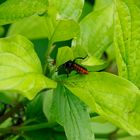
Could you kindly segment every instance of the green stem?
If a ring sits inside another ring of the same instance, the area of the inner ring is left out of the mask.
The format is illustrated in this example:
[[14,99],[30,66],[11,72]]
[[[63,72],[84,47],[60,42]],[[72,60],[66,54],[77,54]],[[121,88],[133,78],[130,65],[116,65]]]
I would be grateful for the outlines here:
[[43,72],[44,70],[44,74],[46,74],[46,71],[49,63],[48,60],[49,56],[51,52],[52,43],[53,45],[51,38],[48,44],[48,46],[45,54],[46,62],[44,68]]
[[48,45],[46,52],[45,56],[46,54],[46,58],[48,58],[50,54],[52,45],[53,43],[52,44],[52,40],[51,38],[48,44]]
[[42,123],[34,125],[25,126],[15,127],[14,129],[17,131],[31,131],[45,128],[51,128],[53,126],[58,125],[55,123],[51,123],[53,122],[47,123],[49,122],[45,123]]
[[30,131],[46,128],[50,128],[58,124],[54,123],[51,123],[53,122],[47,123],[49,122],[45,123],[42,123],[33,125],[25,126],[15,126],[4,128],[0,128],[0,134],[3,134],[12,133],[16,134],[23,131]]

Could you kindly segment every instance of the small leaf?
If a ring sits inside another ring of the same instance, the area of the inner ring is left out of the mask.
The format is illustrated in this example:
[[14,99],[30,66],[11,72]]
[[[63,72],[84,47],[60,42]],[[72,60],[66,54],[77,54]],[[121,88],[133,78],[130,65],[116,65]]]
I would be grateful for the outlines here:
[[66,87],[74,94],[78,97],[92,109],[94,110],[102,116],[113,123],[129,132],[130,134],[135,135],[139,135],[140,133],[140,108],[139,104],[140,100],[140,92],[138,88],[133,84],[131,82],[117,76],[108,73],[102,72],[95,72],[93,73],[89,73],[89,74],[85,76],[77,75],[73,77],[70,77],[65,80],[62,80]]
[[90,124],[90,120],[89,115],[84,104],[75,96],[71,94],[71,93],[68,89],[61,85],[58,85],[57,89],[54,92],[53,102],[51,110],[51,113],[52,115],[58,123],[64,127],[66,135],[68,139],[69,140],[94,140],[94,135],[91,128]]
[[76,43],[73,44],[73,46],[76,50],[78,54],[79,53],[78,49],[76,49],[78,45],[80,48],[85,50],[88,54],[92,56],[93,55],[99,58],[106,49],[106,48],[110,46],[110,45],[113,41],[113,36],[112,38],[113,30],[113,4],[110,4],[105,8],[99,11],[93,12],[92,12],[89,14],[84,18],[82,20],[80,23],[81,35],[76,39]]
[[0,7],[0,25],[12,23],[20,19],[31,16],[35,14],[40,15],[44,13],[47,9],[48,1],[46,0],[26,0],[22,1],[16,0],[7,0],[7,1],[1,4]]
[[104,60],[96,58],[97,57],[91,56],[87,59],[84,60],[84,62],[83,60],[81,64],[85,66],[86,66],[86,68],[90,71],[98,71],[104,69],[106,66],[107,68],[107,62],[104,61]]
[[58,51],[56,61],[56,65],[59,66],[70,60],[73,60],[74,59],[73,52],[71,48],[67,46],[63,47],[62,47],[58,49]]
[[56,9],[57,9],[59,13],[62,18],[68,18],[76,20],[78,20],[78,19],[80,16],[82,12],[82,9],[84,5],[84,0],[58,0],[60,1],[56,0],[49,0],[49,5],[52,6],[56,7]]
[[22,36],[17,35],[19,36],[8,37],[10,38],[4,38],[0,39],[0,87],[0,91],[13,93],[19,93],[31,99],[41,90],[45,88],[55,88],[57,84],[53,81],[49,79],[42,74],[42,70],[40,62],[33,48],[33,47],[32,43]]
[[140,1],[138,0],[116,0],[115,3],[115,12],[114,10],[115,16],[114,24],[115,26],[115,32],[114,39],[116,51],[117,64],[118,66],[119,75],[131,81],[139,87],[140,87],[140,48],[139,50],[140,42]]

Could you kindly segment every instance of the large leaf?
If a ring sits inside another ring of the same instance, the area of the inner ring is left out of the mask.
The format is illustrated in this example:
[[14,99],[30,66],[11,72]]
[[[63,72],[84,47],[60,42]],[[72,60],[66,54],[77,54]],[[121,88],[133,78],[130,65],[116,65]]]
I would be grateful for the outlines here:
[[9,29],[7,34],[8,36],[12,35],[19,34],[26,36],[28,38],[33,39],[44,38],[48,37],[48,34],[47,34],[45,29],[47,25],[46,21],[44,16],[33,15],[33,16],[28,17],[21,20],[11,25]]
[[0,27],[0,36],[2,36],[4,32],[4,29],[1,25]]
[[62,85],[58,85],[58,86],[54,93],[53,102],[51,110],[51,112],[53,116],[58,123],[64,127],[68,140],[94,140],[94,135],[91,128],[90,124],[90,120],[89,115],[84,104],[75,96],[71,94],[71,92],[63,86]]
[[44,122],[47,121],[47,120],[44,114],[43,109],[43,104],[44,96],[44,92],[41,92],[41,93],[37,95],[34,99],[27,104],[26,111],[26,119],[28,120],[32,119],[30,120],[34,120],[32,121],[38,123],[40,122]]
[[26,0],[22,1],[18,0],[7,0],[7,1],[1,4],[0,7],[0,25],[5,24],[11,23],[16,21],[25,17],[28,17],[33,15],[36,14],[40,15],[44,13],[45,11],[46,13],[48,1],[46,0]]
[[48,14],[46,16],[46,21],[47,25],[45,29],[46,30],[46,34],[47,34],[51,44],[52,43],[59,41],[63,41],[71,39],[77,36],[78,33],[79,35],[79,31],[80,31],[78,23],[77,23],[73,20],[62,20],[61,18],[57,17],[57,13],[56,9],[55,9],[52,7],[51,6],[48,10]]
[[[84,49],[88,54],[98,56],[96,57],[100,57],[106,48],[112,43],[113,39],[112,35],[113,31],[113,4],[110,4],[105,8],[101,10],[94,12],[92,12],[85,17],[80,23],[81,30],[81,34],[79,38],[76,41],[76,43],[73,43],[75,47],[75,49],[78,47],[76,46],[80,46],[80,49]],[[74,51],[78,51],[76,52],[79,53],[79,49],[78,49]]]
[[0,87],[0,91],[19,93],[31,99],[41,90],[45,88],[55,88],[57,84],[53,81],[49,79],[42,74],[42,70],[40,62],[33,48],[33,47],[32,43],[25,38],[21,36],[12,36],[14,37],[4,38],[0,39]]
[[94,7],[94,12],[96,10],[100,10],[108,5],[114,1],[112,0],[95,0],[95,3],[93,9]]
[[140,134],[140,108],[139,104],[140,100],[140,92],[138,88],[133,84],[131,82],[117,76],[108,73],[102,72],[103,73],[96,72],[94,73],[90,73],[86,76],[77,75],[73,77],[65,78],[67,79],[62,81],[68,89],[74,94],[77,96],[99,114],[118,126],[123,128],[133,135],[137,135]]
[[82,12],[82,9],[84,4],[84,0],[49,0],[49,5],[52,6],[56,7],[56,8],[58,11],[62,19],[63,18],[68,18],[76,20],[78,20],[78,19],[80,16]]
[[140,87],[140,47],[139,48],[140,44],[140,1],[138,0],[132,1],[134,0],[116,0],[115,3],[115,22],[114,20],[115,28],[115,36],[114,36],[116,52],[117,61],[119,73],[120,76],[125,77],[125,78],[130,80],[134,83],[139,87]]
[[78,33],[79,35],[79,26],[75,21],[66,19],[64,20],[61,19],[56,16],[57,12],[54,7],[49,7],[51,8],[48,8],[47,12],[48,13],[41,17],[37,16],[39,15],[34,15],[30,17],[24,19],[15,23],[12,25],[11,26],[9,30],[8,35],[19,34],[21,34],[27,37],[32,39],[41,38],[45,38],[47,37],[50,41],[51,39],[51,43],[57,42],[58,41],[62,41],[71,39],[77,36]]

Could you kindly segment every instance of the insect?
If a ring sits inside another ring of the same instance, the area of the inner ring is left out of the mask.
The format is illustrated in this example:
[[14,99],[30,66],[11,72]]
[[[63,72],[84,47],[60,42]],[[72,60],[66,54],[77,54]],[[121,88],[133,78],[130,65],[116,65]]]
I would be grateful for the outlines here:
[[73,60],[74,61],[70,60],[63,64],[64,67],[68,77],[68,74],[72,73],[70,72],[74,70],[78,73],[83,74],[88,74],[88,70],[82,66],[76,63],[75,61],[78,59],[84,59],[86,58],[79,57],[75,59]]

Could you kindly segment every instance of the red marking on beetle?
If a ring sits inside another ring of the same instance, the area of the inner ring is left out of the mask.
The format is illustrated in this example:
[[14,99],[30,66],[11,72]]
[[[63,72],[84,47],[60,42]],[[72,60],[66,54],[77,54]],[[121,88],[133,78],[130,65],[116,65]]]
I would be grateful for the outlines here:
[[68,74],[72,71],[74,70],[81,74],[88,74],[88,70],[82,66],[76,63],[74,62],[76,61],[72,61],[70,60],[65,63],[63,65],[66,70],[67,74]]
[[78,72],[78,73],[83,74],[88,74],[88,70],[80,65],[76,63],[75,62],[72,66],[74,67],[72,68]]

